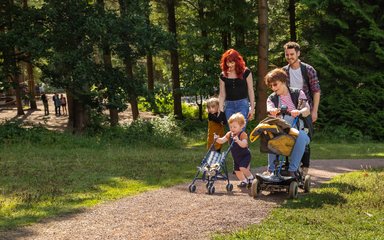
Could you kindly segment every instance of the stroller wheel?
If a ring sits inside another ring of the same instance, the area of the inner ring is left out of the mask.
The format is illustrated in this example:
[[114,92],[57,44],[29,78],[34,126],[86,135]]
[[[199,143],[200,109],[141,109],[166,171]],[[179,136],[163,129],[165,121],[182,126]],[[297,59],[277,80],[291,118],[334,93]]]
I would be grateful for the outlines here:
[[251,187],[250,188],[250,196],[254,197],[252,198],[257,198],[257,196],[260,192],[260,181],[259,183],[258,179],[255,178],[252,183]]
[[215,193],[215,188],[212,184],[211,186],[209,186],[208,190],[208,194],[212,195],[213,194]]
[[189,185],[189,191],[192,193],[196,191],[196,186],[194,184],[190,184],[192,185]]
[[229,183],[226,185],[226,188],[227,192],[231,192],[233,189],[233,184]]
[[298,195],[298,183],[296,181],[292,181],[290,184],[289,189],[289,198],[292,199],[296,199]]
[[304,181],[304,192],[306,193],[310,192],[311,178],[311,176],[310,175],[306,175]]

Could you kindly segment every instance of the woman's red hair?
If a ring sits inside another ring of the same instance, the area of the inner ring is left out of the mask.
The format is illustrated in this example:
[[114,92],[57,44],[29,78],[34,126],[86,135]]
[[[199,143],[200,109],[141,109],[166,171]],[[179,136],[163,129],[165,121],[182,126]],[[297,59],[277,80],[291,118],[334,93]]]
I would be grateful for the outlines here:
[[227,62],[235,62],[235,69],[237,76],[241,78],[242,75],[246,68],[245,63],[242,56],[237,51],[233,49],[229,49],[223,54],[221,58],[220,65],[221,69],[226,77],[228,76],[228,72],[227,74],[228,69]]

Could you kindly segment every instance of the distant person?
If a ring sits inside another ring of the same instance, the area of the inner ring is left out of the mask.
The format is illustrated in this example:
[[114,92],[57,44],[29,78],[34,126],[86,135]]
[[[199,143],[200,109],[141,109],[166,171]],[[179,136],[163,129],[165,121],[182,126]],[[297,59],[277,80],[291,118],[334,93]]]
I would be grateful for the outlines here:
[[[225,127],[227,121],[224,112],[219,112],[219,99],[214,97],[212,98],[211,98],[206,101],[208,114],[208,125],[207,144],[207,148],[209,149],[214,141],[214,134],[218,135],[220,137],[224,136],[224,125]],[[215,147],[214,145],[216,151],[220,151],[221,149],[221,144],[217,143],[215,143]]]
[[55,112],[56,116],[61,116],[61,101],[58,94],[59,93],[55,93],[53,96],[52,100],[53,100],[55,108]]
[[233,141],[233,144],[230,150],[234,161],[234,167],[235,173],[240,182],[237,186],[241,188],[250,186],[254,178],[250,170],[251,153],[248,147],[248,135],[243,129],[246,123],[244,116],[240,113],[234,113],[228,120],[230,131],[220,138],[216,134],[215,136],[216,140],[220,145],[228,141],[230,145]]
[[240,112],[246,120],[244,127],[244,130],[248,121],[253,119],[255,99],[254,94],[252,73],[246,66],[242,57],[235,49],[229,49],[221,56],[220,66],[222,71],[220,75],[219,106],[219,111],[225,112],[227,119],[234,114]]
[[60,98],[61,102],[61,106],[63,111],[63,115],[67,115],[68,113],[67,114],[67,109],[66,105],[67,107],[67,102],[66,98],[62,93]]
[[45,93],[43,93],[42,92],[41,99],[43,103],[44,109],[44,113],[45,115],[49,115],[49,110],[48,101],[47,97]]

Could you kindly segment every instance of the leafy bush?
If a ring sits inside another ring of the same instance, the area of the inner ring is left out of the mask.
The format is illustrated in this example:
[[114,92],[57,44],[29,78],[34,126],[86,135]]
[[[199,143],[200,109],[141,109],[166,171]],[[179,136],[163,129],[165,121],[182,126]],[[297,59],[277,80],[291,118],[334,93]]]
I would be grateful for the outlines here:
[[128,125],[113,127],[115,128],[106,128],[99,136],[100,141],[108,143],[131,144],[148,144],[153,146],[170,147],[174,147],[179,145],[182,140],[181,128],[177,125],[176,121],[173,117],[167,116],[162,118],[157,118],[150,120],[137,120]]
[[363,134],[362,131],[356,128],[350,127],[344,124],[345,125],[337,126],[327,126],[323,129],[319,131],[316,132],[315,137],[316,140],[325,141],[330,142],[328,141],[335,142],[345,142],[349,143],[360,142],[368,140],[371,140],[370,136],[366,135]]

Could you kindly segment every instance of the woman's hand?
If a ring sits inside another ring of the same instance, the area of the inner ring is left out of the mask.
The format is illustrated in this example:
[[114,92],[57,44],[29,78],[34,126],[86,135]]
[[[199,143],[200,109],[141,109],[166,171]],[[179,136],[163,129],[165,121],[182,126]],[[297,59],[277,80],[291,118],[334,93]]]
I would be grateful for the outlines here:
[[274,108],[270,110],[269,113],[271,115],[274,117],[275,117],[280,113],[280,109],[278,108]]
[[298,110],[292,110],[290,113],[293,118],[294,116],[294,118],[300,115],[302,113]]
[[254,116],[254,110],[250,110],[247,117],[248,121],[252,120]]

